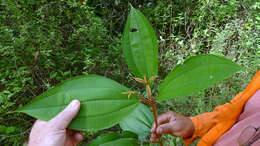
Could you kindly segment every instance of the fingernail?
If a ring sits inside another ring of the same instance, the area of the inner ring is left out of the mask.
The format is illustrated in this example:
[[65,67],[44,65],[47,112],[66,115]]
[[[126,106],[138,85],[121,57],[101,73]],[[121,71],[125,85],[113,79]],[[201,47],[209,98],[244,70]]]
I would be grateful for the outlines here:
[[69,105],[68,108],[74,108],[78,107],[78,101],[77,100],[73,100]]
[[75,137],[77,140],[78,141],[82,141],[83,137],[80,133],[77,133]]

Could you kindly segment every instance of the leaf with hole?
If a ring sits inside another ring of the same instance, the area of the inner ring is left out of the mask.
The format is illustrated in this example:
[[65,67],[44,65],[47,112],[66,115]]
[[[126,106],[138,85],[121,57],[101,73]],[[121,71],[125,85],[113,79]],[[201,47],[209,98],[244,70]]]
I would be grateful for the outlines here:
[[147,20],[143,14],[139,11],[132,7],[126,23],[123,35],[123,39],[122,43],[123,53],[128,66],[135,76],[143,79],[144,77],[145,76],[149,78],[158,74],[158,44],[156,36],[154,31],[151,25]]
[[107,78],[95,75],[85,75],[69,79],[49,90],[33,100],[27,105],[19,109],[18,112],[23,112],[41,120],[49,120],[55,116],[65,108],[73,99],[77,99],[81,101],[81,106],[80,111],[75,119],[71,123],[69,127],[72,129],[85,131],[86,130],[99,130],[111,127],[130,114],[135,110],[139,103],[138,97],[134,95],[128,100],[127,95],[123,95],[122,93],[130,90],[114,81]]
[[234,73],[241,69],[241,67],[229,60],[225,58],[212,55],[199,55],[190,58],[186,60],[183,64],[177,66],[165,79],[160,86],[158,100],[165,100],[170,99],[175,97],[186,96],[193,94],[201,90],[209,87],[217,82],[222,80],[230,76]]

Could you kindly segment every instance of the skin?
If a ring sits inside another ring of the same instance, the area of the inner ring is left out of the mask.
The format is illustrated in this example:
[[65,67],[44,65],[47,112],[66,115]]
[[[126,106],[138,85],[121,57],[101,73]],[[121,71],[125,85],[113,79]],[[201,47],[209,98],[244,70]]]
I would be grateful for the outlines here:
[[73,100],[66,108],[55,117],[49,121],[45,121],[37,120],[32,128],[30,135],[29,140],[28,146],[75,146],[81,141],[82,141],[83,137],[81,134],[81,132],[69,129],[67,129],[68,126],[72,120],[77,114],[79,112],[80,106],[80,102],[77,100]]
[[155,128],[155,124],[154,122],[151,131],[151,136],[150,140],[153,144],[154,143],[158,141],[157,137],[163,134],[170,134],[173,136],[177,137],[188,138],[192,136],[194,132],[194,126],[191,120],[188,118],[184,116],[178,114],[172,111],[169,111],[165,113],[160,115],[157,119],[158,125],[157,129]]

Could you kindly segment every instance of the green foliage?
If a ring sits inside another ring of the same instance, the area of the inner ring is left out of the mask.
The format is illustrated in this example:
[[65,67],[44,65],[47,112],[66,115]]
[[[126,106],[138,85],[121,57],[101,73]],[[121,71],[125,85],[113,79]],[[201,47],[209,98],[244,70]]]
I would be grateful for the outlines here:
[[22,130],[18,128],[13,126],[9,127],[3,126],[4,125],[0,125],[0,133],[3,135],[7,135],[12,134],[18,131],[20,131]]
[[81,5],[76,1],[72,0],[60,1],[50,1],[42,0],[38,1],[24,0],[0,0],[0,117],[4,117],[0,120],[0,124],[8,127],[15,126],[22,129],[22,131],[16,131],[13,136],[9,135],[1,137],[0,145],[21,145],[27,140],[29,129],[35,120],[23,114],[9,114],[9,111],[13,111],[23,105],[29,102],[35,97],[56,85],[60,82],[68,78],[78,75],[96,73],[102,75],[113,76],[118,75],[114,80],[120,80],[119,71],[119,66],[121,59],[120,43],[117,34],[111,35],[104,20],[95,14],[93,7],[86,5]]
[[120,127],[125,131],[130,131],[135,133],[138,135],[139,139],[143,139],[150,134],[150,132],[152,125],[153,121],[154,121],[152,112],[143,104],[139,104],[139,105],[135,110],[135,111],[130,114],[130,115],[119,122]]
[[141,12],[137,10],[132,7],[126,23],[125,30],[124,30],[122,46],[125,59],[129,67],[136,77],[143,78],[145,76],[149,78],[153,76],[156,76],[158,72],[158,45],[156,37],[154,31],[152,27],[145,17]]
[[[0,85],[1,89],[1,100],[4,104],[0,109],[5,110],[18,102],[26,102],[31,101],[32,97],[40,94],[63,80],[76,75],[85,74],[96,72],[103,74],[110,69],[112,73],[116,63],[119,63],[120,57],[119,40],[114,36],[112,41],[108,34],[108,30],[104,26],[103,20],[95,15],[91,7],[81,5],[74,0],[49,2],[44,0],[35,2],[20,0],[22,1],[1,1],[0,46],[1,81]],[[23,98],[25,94],[28,98]],[[97,64],[100,67],[96,68]]]
[[115,146],[113,145],[122,146],[136,146],[138,142],[137,139],[137,135],[136,135],[133,133],[126,131],[124,131],[120,134],[119,132],[107,133],[99,136],[94,140],[90,143],[87,145],[92,146]]
[[104,144],[100,145],[103,146],[116,146],[114,145],[121,146],[137,146],[138,144],[138,140],[137,139],[129,138],[122,138],[117,140],[109,142],[108,142]]
[[174,70],[169,74],[160,86],[158,100],[165,100],[181,96],[187,96],[196,93],[201,90],[209,87],[217,82],[222,80],[230,76],[234,73],[241,69],[238,65],[229,60],[222,57],[211,55],[197,55],[186,60],[183,64],[176,66]]
[[[0,0],[0,124],[6,127],[18,127],[12,134],[1,134],[0,145],[23,145],[27,140],[30,129],[35,119],[23,114],[8,113],[29,102],[34,98],[66,79],[74,76],[93,73],[106,76],[133,89],[141,88],[133,79],[121,58],[120,40],[129,10],[129,1],[135,7],[142,11],[155,29],[159,40],[159,78],[155,81],[160,83],[165,76],[188,57],[203,53],[224,56],[244,67],[232,77],[220,82],[209,88],[186,98],[178,98],[158,103],[159,114],[171,110],[189,116],[212,111],[215,106],[230,101],[234,96],[245,88],[255,73],[260,69],[259,37],[260,32],[258,23],[260,3],[255,0],[248,1],[242,0],[219,1],[215,0],[206,1],[202,0],[170,0],[124,1],[120,0],[110,1],[99,0],[91,1],[83,0],[83,5],[73,0],[50,1],[42,0],[38,1],[24,0]],[[84,145],[93,138],[92,136],[118,129],[118,126],[99,132],[89,132],[80,145]],[[181,140],[165,135],[165,145],[183,145]],[[155,91],[159,88],[158,84],[154,84]]]
[[19,109],[17,111],[26,113],[38,119],[43,120],[49,120],[55,116],[60,112],[74,99],[78,99],[81,103],[81,107],[80,111],[77,116],[72,122],[69,126],[69,128],[82,131],[91,130],[100,130],[111,127],[130,114],[138,106],[139,100],[134,96],[129,99],[128,100],[127,95],[123,95],[122,92],[129,91],[129,89],[123,86],[112,80],[108,79],[104,77],[93,75],[84,75],[86,76],[81,76],[70,79],[58,85],[52,89],[46,92],[30,102],[29,104]]
[[[101,130],[115,125],[121,120],[120,125],[123,130],[128,130],[136,133],[140,138],[144,138],[149,134],[152,123],[152,114],[143,104],[137,108],[138,98],[129,99],[132,94],[137,94],[141,101],[152,105],[155,121],[156,119],[156,109],[155,104],[156,98],[153,97],[150,87],[150,83],[154,80],[158,70],[157,66],[158,62],[157,57],[158,52],[157,45],[157,41],[153,29],[142,13],[132,7],[126,25],[123,37],[123,47],[128,65],[138,77],[144,76],[144,79],[136,78],[137,81],[145,85],[147,94],[150,97],[146,98],[137,92],[130,91],[125,87],[111,80],[100,76],[92,75],[80,76],[67,80],[54,88],[46,92],[27,105],[19,109],[18,112],[23,112],[42,120],[49,120],[63,110],[71,100],[76,99],[81,100],[81,111],[68,127],[77,130]],[[199,91],[229,76],[240,69],[238,65],[224,58],[211,55],[201,55],[191,58],[175,68],[166,79],[159,91],[159,100],[169,99],[176,96],[186,96]],[[127,138],[121,138],[113,141],[113,135],[103,137],[105,142],[112,137],[111,142],[99,143],[99,145],[137,145],[137,139]],[[124,94],[128,94],[128,100],[126,97]],[[148,82],[146,77],[148,77]]]

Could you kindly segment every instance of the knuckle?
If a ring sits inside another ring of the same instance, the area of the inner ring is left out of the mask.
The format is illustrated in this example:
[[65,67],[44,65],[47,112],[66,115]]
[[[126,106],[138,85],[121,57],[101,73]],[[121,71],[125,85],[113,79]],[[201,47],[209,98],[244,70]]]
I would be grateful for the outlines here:
[[176,114],[172,111],[168,111],[167,113],[172,116],[174,116]]

